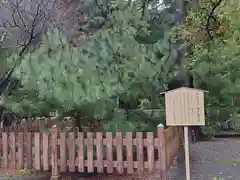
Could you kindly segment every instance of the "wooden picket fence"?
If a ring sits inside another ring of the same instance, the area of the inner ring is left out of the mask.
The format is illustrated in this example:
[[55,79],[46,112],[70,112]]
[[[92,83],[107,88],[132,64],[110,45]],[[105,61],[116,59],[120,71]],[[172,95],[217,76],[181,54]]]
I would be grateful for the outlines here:
[[160,169],[160,174],[163,179],[171,165],[174,158],[178,153],[182,143],[182,128],[178,127],[170,127],[165,130],[164,127],[158,127],[157,137],[154,137],[153,132],[144,133],[140,132],[134,133],[130,132],[124,133],[120,132],[112,133],[108,132],[104,133],[100,132],[95,133],[89,132],[85,134],[80,132],[59,133],[59,129],[55,126],[54,126],[51,133],[41,132],[30,133],[16,132],[1,132],[0,137],[0,161],[1,168],[21,169],[25,168],[46,171],[52,170],[52,176],[58,176],[62,172],[70,171],[71,172],[94,172],[95,170],[99,173],[107,172],[108,173],[112,173],[116,170],[119,174],[126,173],[131,174],[135,172],[142,172],[148,169],[148,173]]

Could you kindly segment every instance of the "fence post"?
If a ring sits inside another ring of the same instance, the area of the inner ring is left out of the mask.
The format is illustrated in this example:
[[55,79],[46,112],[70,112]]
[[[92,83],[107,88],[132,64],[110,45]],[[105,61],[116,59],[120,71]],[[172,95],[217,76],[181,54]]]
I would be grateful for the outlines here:
[[167,175],[166,158],[166,154],[165,137],[165,129],[163,124],[160,124],[156,127],[158,128],[157,133],[158,131],[158,155],[159,159],[160,173],[160,180],[167,180]]
[[58,140],[59,130],[57,126],[58,125],[53,125],[52,128],[52,142],[51,140],[52,148],[51,149],[52,153],[51,151],[52,159],[52,175],[50,180],[58,180],[60,176],[60,173],[58,163],[59,152],[58,147]]

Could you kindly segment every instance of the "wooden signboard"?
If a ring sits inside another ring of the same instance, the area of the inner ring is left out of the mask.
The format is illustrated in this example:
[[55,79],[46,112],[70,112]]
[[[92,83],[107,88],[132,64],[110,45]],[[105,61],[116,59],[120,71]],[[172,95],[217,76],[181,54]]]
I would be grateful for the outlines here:
[[204,91],[197,89],[183,87],[181,88],[180,88],[165,92],[165,98],[166,120],[166,124],[169,126],[196,126],[205,125],[205,121],[204,102]]
[[183,87],[176,89],[165,92],[165,102],[166,122],[167,126],[184,126],[184,133],[185,149],[185,153],[186,175],[186,180],[190,180],[190,172],[189,151],[188,126],[201,126],[205,125],[204,99],[204,92],[207,92],[202,90],[184,87]]

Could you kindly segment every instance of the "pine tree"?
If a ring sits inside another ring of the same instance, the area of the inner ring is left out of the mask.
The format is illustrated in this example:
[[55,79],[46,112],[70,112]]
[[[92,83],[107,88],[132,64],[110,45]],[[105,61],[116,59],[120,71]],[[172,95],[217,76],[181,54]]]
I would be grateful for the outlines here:
[[[154,113],[147,113],[142,110],[135,110],[146,105],[149,108],[163,108],[162,104],[158,95],[159,91],[163,91],[174,64],[175,54],[171,52],[170,32],[161,32],[162,36],[157,41],[150,43],[145,43],[138,37],[147,38],[150,31],[151,14],[146,7],[143,14],[139,9],[143,4],[136,0],[130,7],[126,1],[112,1],[115,8],[107,18],[106,22],[92,34],[86,35],[82,35],[81,39],[86,39],[86,43],[80,48],[73,47],[63,35],[57,31],[50,32],[46,35],[38,49],[33,52],[25,54],[15,72],[15,76],[21,79],[22,87],[17,93],[5,99],[5,106],[12,109],[14,112],[26,115],[34,115],[46,113],[50,111],[57,111],[62,116],[75,112],[83,116],[88,117],[87,121],[94,119],[100,120],[105,129],[112,129],[131,130],[139,128],[143,130],[150,126],[160,123],[159,114],[157,121],[152,117]],[[8,60],[9,65],[16,63],[17,56],[12,55]],[[94,21],[101,21],[101,17],[95,17]]]

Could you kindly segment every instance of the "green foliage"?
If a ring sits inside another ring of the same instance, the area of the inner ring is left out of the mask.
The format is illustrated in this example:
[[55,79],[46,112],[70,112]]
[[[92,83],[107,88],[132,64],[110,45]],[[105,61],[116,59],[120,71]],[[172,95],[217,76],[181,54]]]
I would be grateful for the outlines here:
[[18,170],[17,169],[17,174],[22,175],[26,175],[35,174],[38,172],[36,170],[22,169]]
[[[3,106],[20,115],[28,116],[47,115],[51,112],[57,111],[60,116],[71,116],[78,113],[88,121],[93,120],[100,120],[102,125],[98,127],[98,131],[141,131],[154,130],[159,123],[164,120],[163,97],[158,96],[159,91],[164,91],[167,82],[171,79],[178,53],[174,50],[174,41],[183,40],[187,48],[186,59],[186,66],[194,75],[196,87],[210,91],[205,95],[207,124],[203,129],[207,134],[215,134],[217,122],[225,120],[239,112],[240,78],[239,47],[240,27],[238,21],[240,13],[238,6],[226,3],[217,8],[214,14],[217,20],[210,19],[209,24],[207,16],[213,6],[213,1],[200,0],[199,8],[192,9],[189,13],[183,26],[175,28],[173,35],[168,29],[174,24],[174,19],[169,14],[175,7],[175,5],[166,10],[158,10],[158,1],[149,1],[145,4],[141,1],[102,0],[94,1],[86,1],[80,10],[87,16],[87,22],[81,29],[82,33],[80,39],[84,39],[80,47],[76,48],[71,45],[65,36],[57,31],[47,33],[38,49],[23,56],[20,62],[17,53],[7,59],[8,65],[18,64],[15,75],[21,81],[22,87],[16,92],[7,97],[2,97]],[[214,38],[210,41],[205,24],[209,25],[210,33]],[[158,113],[154,114],[151,109],[158,109]],[[172,5],[169,0],[167,5]]]
[[213,40],[210,39],[206,30],[205,26],[208,20],[207,15],[211,10],[214,4],[210,1],[200,0],[200,7],[196,10],[190,12],[185,25],[181,28],[181,37],[185,39],[185,42],[188,47],[187,62],[187,66],[194,74],[196,81],[196,87],[210,91],[206,95],[206,106],[207,120],[210,127],[206,127],[212,134],[216,122],[226,120],[233,114],[239,113],[239,107],[240,83],[239,79],[240,75],[239,48],[240,43],[239,42],[240,33],[239,24],[237,17],[240,15],[238,6],[233,6],[223,2],[216,10],[214,14],[217,22],[211,19],[209,26],[211,30],[210,33],[213,37]]
[[222,178],[214,177],[213,180],[224,180],[224,178]]
[[[18,63],[15,73],[15,76],[21,80],[22,88],[17,92],[8,97],[4,97],[4,105],[9,108],[14,112],[28,116],[33,116],[57,111],[61,116],[70,115],[73,111],[78,112],[89,120],[94,119],[102,120],[103,129],[110,131],[114,131],[119,130],[123,131],[144,130],[152,126],[156,126],[160,121],[160,117],[164,117],[162,112],[156,117],[142,110],[134,111],[130,111],[130,109],[140,109],[139,102],[143,99],[148,99],[150,108],[162,108],[162,104],[159,103],[161,98],[157,95],[159,91],[163,90],[168,79],[168,75],[172,67],[175,54],[171,54],[169,41],[171,33],[165,32],[163,38],[153,43],[144,44],[138,39],[140,34],[144,36],[149,34],[149,21],[151,17],[146,7],[144,15],[138,9],[140,5],[137,0],[131,7],[126,2],[120,1],[114,1],[118,10],[112,11],[105,24],[93,34],[88,36],[84,34],[84,38],[88,41],[80,48],[74,48],[63,35],[56,31],[46,34],[39,48],[33,52],[29,52],[22,57],[21,62],[17,62],[18,56],[14,55],[7,59],[9,66]],[[120,107],[120,101],[123,102],[123,107]]]

